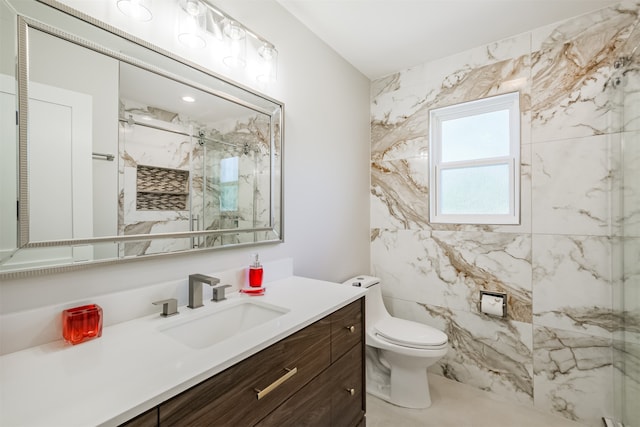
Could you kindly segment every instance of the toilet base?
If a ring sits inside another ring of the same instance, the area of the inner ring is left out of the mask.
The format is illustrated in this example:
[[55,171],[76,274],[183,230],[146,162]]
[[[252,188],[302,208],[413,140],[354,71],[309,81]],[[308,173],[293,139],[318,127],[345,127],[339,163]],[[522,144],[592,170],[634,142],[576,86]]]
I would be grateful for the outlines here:
[[420,369],[407,369],[401,366],[394,366],[391,371],[390,380],[390,403],[406,408],[419,409],[427,408],[431,406],[431,400],[426,368]]
[[397,362],[398,355],[387,351],[368,346],[366,355],[367,393],[400,407],[415,409],[425,409],[432,405],[427,374],[427,365],[433,364],[437,359],[426,360],[415,358],[403,358],[401,364],[391,362]]

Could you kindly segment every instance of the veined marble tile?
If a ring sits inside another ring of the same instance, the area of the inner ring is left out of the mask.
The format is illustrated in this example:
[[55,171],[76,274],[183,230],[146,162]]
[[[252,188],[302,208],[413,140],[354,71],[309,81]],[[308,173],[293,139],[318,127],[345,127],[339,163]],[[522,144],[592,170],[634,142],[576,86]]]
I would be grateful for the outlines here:
[[532,233],[587,235],[607,235],[611,234],[612,220],[610,216],[610,190],[612,186],[612,171],[616,168],[611,153],[611,147],[620,144],[620,134],[614,134],[569,140],[532,144]]
[[429,166],[428,157],[371,163],[371,226],[385,228],[427,228],[429,216],[429,201],[428,186]]
[[508,318],[524,322],[532,322],[531,291],[531,241],[529,235],[473,232],[381,230],[371,242],[371,260],[374,274],[382,279],[383,296],[426,303],[458,310],[477,312],[480,289],[508,293]]
[[425,65],[420,65],[400,71],[387,77],[376,80],[371,83],[371,116],[372,120],[386,121],[385,123],[393,124],[404,121],[408,116],[416,112],[424,102],[426,95],[425,86],[426,80]]
[[465,66],[450,71],[439,67],[438,61],[428,64],[428,89],[427,100],[429,109],[447,106],[511,92],[520,91],[520,98],[521,112],[529,112],[530,100],[530,59],[528,54],[518,57],[477,67]]
[[620,47],[628,37],[637,17],[637,10],[631,10],[620,7],[610,7],[537,30],[533,32],[532,79],[532,142],[548,141],[617,132],[621,129],[620,115],[610,113],[617,108],[612,99],[614,89],[607,85],[613,75],[613,64],[620,52]]
[[534,324],[610,338],[613,331],[619,328],[619,320],[612,312],[611,300],[612,286],[611,257],[611,241],[608,237],[587,236],[538,235],[534,235],[532,256],[533,272],[533,302]]
[[627,132],[636,132],[640,131],[640,55],[634,57],[634,59],[630,66],[625,69],[622,73],[621,81],[615,81],[621,85],[617,88],[622,91],[624,98],[622,102],[623,108],[623,130]]
[[564,330],[534,326],[534,356],[533,360],[534,372],[534,404],[539,409],[556,413],[570,419],[583,423],[588,426],[598,427],[602,426],[602,417],[610,417],[614,416],[612,397],[613,393],[612,378],[613,373],[611,339],[586,335]]
[[616,405],[615,414],[622,414],[621,421],[627,426],[633,426],[640,418],[640,405],[637,404],[637,397],[640,396],[640,343],[633,343],[626,341],[622,341],[614,340],[613,346],[614,374],[614,402]]
[[432,367],[431,371],[452,379],[508,398],[513,401],[529,404],[533,403],[532,331],[531,324],[504,320],[483,315],[425,304],[421,304],[424,313],[418,318],[430,319],[424,322],[444,331],[448,335],[450,349],[447,355],[438,363]]
[[616,247],[614,247],[619,259],[614,258],[614,266],[619,272],[614,283],[613,298],[613,311],[619,322],[619,327],[614,334],[614,338],[620,340],[638,345],[640,345],[640,238],[638,237],[614,238]]
[[622,160],[622,169],[619,173],[621,192],[620,190],[622,216],[617,218],[619,229],[617,234],[629,237],[640,237],[640,135],[640,131],[626,132],[622,134],[623,141],[621,154]]
[[375,162],[390,160],[403,159],[413,157],[419,157],[428,154],[428,112],[423,101],[415,101],[420,103],[415,111],[407,112],[402,119],[392,123],[388,121],[387,117],[380,120],[376,119],[371,119],[371,159]]
[[397,73],[385,78],[373,82],[371,90],[371,155],[372,161],[392,160],[420,156],[428,147],[428,129],[427,112],[425,108],[426,91],[425,87],[426,81],[424,66],[418,66]]
[[384,399],[390,397],[390,369],[383,365],[380,361],[379,350],[370,346],[366,346],[366,351],[365,356],[366,360],[365,364],[366,374],[366,391],[370,394]]
[[482,98],[493,95],[526,89],[528,85],[529,72],[530,34],[527,33],[478,47],[461,53],[427,63],[426,67],[427,75],[428,101],[431,108]]
[[445,231],[495,231],[511,233],[531,233],[531,144],[521,146],[521,164],[520,168],[521,182],[521,223],[516,225],[483,225],[461,224],[429,224],[429,195],[428,191],[429,165],[427,156],[390,161],[374,162],[371,166],[371,226],[375,228],[400,229],[430,229]]

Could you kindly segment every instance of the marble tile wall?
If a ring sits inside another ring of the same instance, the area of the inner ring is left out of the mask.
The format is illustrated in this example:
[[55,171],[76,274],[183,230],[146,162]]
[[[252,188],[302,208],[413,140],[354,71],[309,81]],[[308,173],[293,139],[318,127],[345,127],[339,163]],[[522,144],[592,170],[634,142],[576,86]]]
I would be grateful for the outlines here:
[[[613,65],[639,21],[640,1],[631,1],[402,71],[371,83],[371,272],[382,279],[384,299],[393,315],[430,324],[447,332],[451,345],[450,353],[433,368],[436,373],[493,392],[588,425],[600,426],[602,416],[613,416],[613,334],[620,330],[620,313],[612,307],[615,238],[623,218],[637,224],[638,207],[618,215],[613,207],[617,200],[623,129],[640,120],[637,110],[622,118],[623,99],[615,82],[620,73]],[[521,223],[517,225],[458,225],[431,224],[428,220],[428,113],[429,109],[518,90],[521,96]],[[481,288],[509,294],[507,319],[492,318],[478,313],[478,299]],[[372,362],[368,368],[372,387],[384,388],[385,368]]]

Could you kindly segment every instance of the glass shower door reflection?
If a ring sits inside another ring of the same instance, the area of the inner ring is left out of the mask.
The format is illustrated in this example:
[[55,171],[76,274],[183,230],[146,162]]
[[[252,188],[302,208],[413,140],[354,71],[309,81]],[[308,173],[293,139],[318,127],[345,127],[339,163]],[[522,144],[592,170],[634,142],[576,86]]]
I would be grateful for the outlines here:
[[619,185],[614,190],[614,208],[620,212],[617,230],[614,234],[614,247],[613,266],[617,278],[614,282],[613,293],[613,310],[620,322],[614,336],[614,343],[613,347],[615,364],[614,381],[616,418],[623,423],[625,427],[640,427],[640,337],[640,56],[637,48],[640,44],[640,27],[636,27],[625,47],[625,54],[615,63],[618,70],[617,78],[614,82],[617,86],[623,129],[619,157]]

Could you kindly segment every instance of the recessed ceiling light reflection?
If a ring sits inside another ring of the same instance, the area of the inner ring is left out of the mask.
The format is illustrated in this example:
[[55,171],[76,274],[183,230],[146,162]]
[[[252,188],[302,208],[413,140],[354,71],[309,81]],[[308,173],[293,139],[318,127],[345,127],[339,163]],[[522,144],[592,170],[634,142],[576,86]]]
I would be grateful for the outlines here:
[[189,96],[183,96],[182,99],[185,102],[191,103],[195,102],[195,99],[193,97]]

